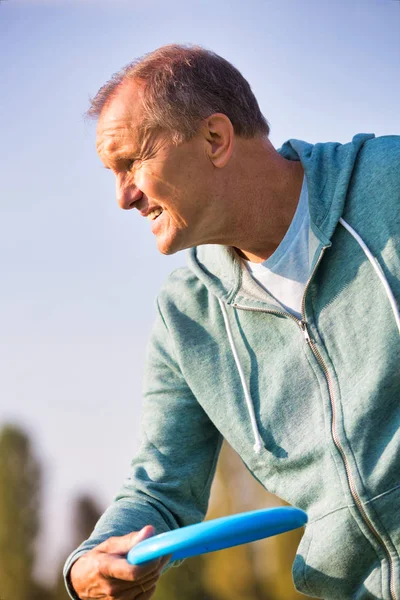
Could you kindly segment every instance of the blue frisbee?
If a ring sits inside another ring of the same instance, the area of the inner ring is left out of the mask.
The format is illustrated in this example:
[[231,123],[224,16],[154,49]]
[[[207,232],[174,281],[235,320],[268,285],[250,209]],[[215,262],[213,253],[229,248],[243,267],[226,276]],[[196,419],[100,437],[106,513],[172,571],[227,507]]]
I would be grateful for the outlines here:
[[139,543],[130,550],[127,556],[128,562],[133,565],[138,565],[166,555],[171,554],[171,561],[211,552],[269,537],[301,527],[307,522],[307,514],[300,509],[293,507],[278,507],[247,512],[220,518],[184,527],[149,538]]

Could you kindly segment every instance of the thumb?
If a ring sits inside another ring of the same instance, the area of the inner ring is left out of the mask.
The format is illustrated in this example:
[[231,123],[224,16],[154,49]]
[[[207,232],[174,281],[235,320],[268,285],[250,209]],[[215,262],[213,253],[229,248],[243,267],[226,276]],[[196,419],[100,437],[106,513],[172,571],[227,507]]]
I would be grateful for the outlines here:
[[132,532],[123,536],[110,537],[98,546],[99,551],[115,554],[125,555],[130,551],[132,547],[136,545],[140,542],[154,535],[155,531],[154,526],[148,525],[139,530],[141,531]]

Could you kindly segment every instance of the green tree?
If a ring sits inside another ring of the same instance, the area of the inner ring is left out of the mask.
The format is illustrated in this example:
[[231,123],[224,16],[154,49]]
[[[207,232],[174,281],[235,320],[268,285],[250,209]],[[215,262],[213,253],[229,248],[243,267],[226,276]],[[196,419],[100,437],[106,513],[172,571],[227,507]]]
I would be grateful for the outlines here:
[[[41,469],[33,453],[29,439],[23,431],[14,425],[6,425],[0,431],[0,588],[0,596],[2,600],[31,600],[38,587],[33,578],[33,572],[35,553],[35,544],[39,528],[39,512],[41,477]],[[46,589],[42,588],[44,598]]]

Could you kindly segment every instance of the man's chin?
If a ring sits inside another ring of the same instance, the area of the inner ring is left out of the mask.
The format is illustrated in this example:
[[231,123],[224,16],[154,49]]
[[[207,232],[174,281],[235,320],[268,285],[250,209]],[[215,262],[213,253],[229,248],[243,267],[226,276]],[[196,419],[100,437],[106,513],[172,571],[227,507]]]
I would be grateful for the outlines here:
[[158,248],[161,254],[166,255],[166,256],[175,254],[179,250],[165,249]]
[[157,242],[157,247],[160,253],[164,255],[172,255],[176,253],[183,248],[179,247],[177,244],[165,243],[165,241],[159,241],[161,242]]
[[190,247],[189,245],[185,244],[183,239],[179,239],[176,237],[172,239],[162,239],[157,238],[157,247],[160,253],[164,255],[172,255],[182,250],[184,250]]

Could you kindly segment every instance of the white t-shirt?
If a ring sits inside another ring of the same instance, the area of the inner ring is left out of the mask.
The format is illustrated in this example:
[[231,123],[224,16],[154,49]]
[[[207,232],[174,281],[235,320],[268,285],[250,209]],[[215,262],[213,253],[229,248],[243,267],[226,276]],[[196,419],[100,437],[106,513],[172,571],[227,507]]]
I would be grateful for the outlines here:
[[299,202],[294,216],[286,234],[276,250],[264,263],[244,262],[255,280],[281,304],[283,308],[301,319],[301,306],[306,283],[310,276],[311,264],[317,249],[315,242],[315,238],[310,229],[310,220],[308,204],[308,194],[306,178],[304,176]]

